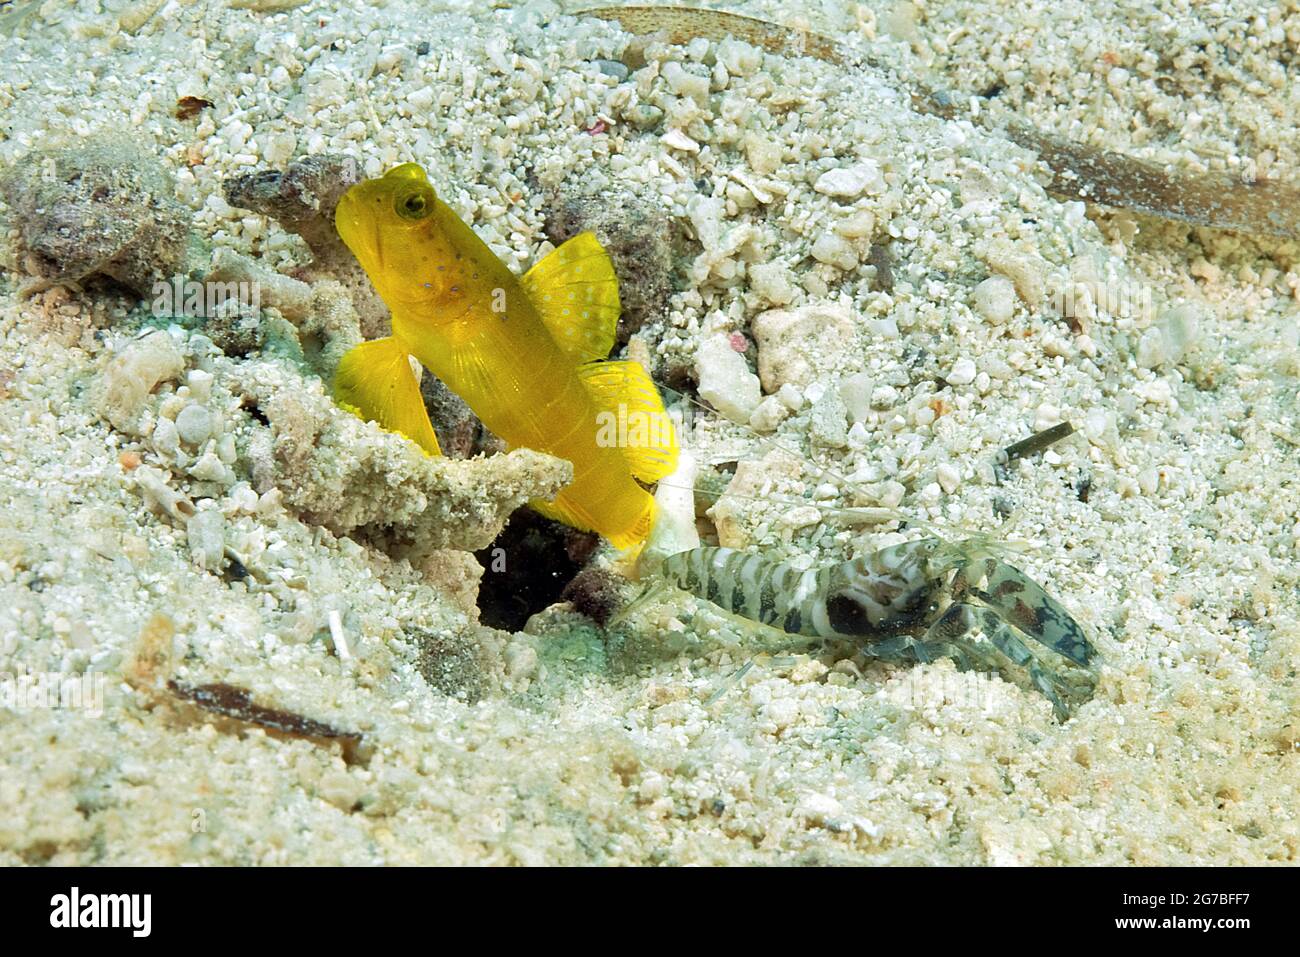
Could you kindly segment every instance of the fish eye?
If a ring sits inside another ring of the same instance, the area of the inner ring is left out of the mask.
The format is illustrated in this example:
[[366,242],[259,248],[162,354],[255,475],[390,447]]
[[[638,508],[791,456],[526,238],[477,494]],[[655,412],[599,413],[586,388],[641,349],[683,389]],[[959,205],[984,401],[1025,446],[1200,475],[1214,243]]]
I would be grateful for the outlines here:
[[398,197],[395,203],[395,210],[398,216],[408,220],[417,221],[428,215],[430,205],[426,196],[422,191],[414,191]]

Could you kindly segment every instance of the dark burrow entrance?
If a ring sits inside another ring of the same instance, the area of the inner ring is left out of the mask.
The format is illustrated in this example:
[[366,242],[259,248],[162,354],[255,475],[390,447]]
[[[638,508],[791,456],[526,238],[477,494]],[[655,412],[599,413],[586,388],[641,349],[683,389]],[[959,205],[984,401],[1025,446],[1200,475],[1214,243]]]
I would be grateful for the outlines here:
[[588,562],[600,542],[597,535],[572,529],[543,517],[528,508],[516,510],[498,537],[490,546],[474,554],[484,570],[479,589],[478,606],[482,623],[502,630],[519,631],[532,615],[561,600],[566,587]]

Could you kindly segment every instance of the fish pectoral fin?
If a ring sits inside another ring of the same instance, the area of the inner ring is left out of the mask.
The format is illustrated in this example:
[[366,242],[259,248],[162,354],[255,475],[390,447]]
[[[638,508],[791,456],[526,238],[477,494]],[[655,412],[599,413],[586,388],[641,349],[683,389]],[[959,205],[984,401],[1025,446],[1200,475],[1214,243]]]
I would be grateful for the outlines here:
[[397,339],[389,337],[364,342],[347,352],[340,362],[334,378],[333,391],[336,402],[363,418],[373,421],[383,428],[403,435],[420,446],[427,455],[441,455],[441,450],[424,405],[407,350]]
[[616,446],[621,450],[633,475],[644,482],[654,482],[672,473],[677,467],[679,448],[673,424],[665,409],[657,388],[641,364],[633,360],[590,362],[579,367],[578,375],[599,409],[597,444]]
[[605,358],[613,347],[621,309],[616,275],[608,254],[592,232],[585,232],[571,238],[538,262],[522,276],[521,283],[551,336],[560,348],[579,362]]

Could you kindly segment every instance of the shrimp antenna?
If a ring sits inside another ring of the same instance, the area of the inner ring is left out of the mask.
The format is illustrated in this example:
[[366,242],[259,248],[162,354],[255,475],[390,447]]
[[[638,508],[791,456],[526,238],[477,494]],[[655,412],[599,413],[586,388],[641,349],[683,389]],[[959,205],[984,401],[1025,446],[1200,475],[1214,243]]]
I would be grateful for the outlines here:
[[[829,514],[835,514],[858,520],[858,524],[881,524],[891,521],[905,522],[930,534],[941,535],[956,533],[964,537],[980,537],[985,534],[967,529],[940,526],[926,519],[913,516],[887,506],[850,507],[829,505],[804,499],[794,499],[786,496],[750,495],[734,492],[721,493],[697,489],[696,491],[716,499],[726,494],[742,500],[765,501],[804,506],[811,505]],[[833,479],[842,486],[853,488],[854,482],[834,468],[816,461],[798,449],[785,444],[776,436],[761,435],[750,426],[727,419],[707,404],[693,397],[664,385],[659,385],[660,389],[681,403],[698,409],[710,416],[722,419],[749,434],[762,449],[780,451],[811,467],[823,478]],[[678,487],[661,481],[667,487]]]

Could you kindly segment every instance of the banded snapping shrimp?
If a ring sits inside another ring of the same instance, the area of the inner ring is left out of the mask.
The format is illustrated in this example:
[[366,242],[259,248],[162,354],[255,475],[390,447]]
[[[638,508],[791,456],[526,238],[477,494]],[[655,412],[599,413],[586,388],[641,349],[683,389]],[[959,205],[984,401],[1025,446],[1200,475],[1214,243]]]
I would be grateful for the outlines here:
[[840,650],[847,645],[851,656],[900,663],[927,663],[948,656],[961,668],[995,672],[1015,682],[1020,677],[1050,701],[1061,722],[1096,690],[1095,647],[1066,609],[1023,571],[1001,560],[987,537],[970,537],[950,542],[935,536],[894,544],[851,560],[807,569],[752,552],[717,546],[700,546],[690,500],[695,478],[695,461],[684,452],[678,473],[659,485],[660,519],[656,535],[640,559],[640,575],[654,590],[673,585],[740,618]]
[[1044,589],[1018,569],[994,557],[978,539],[949,543],[933,537],[893,545],[850,561],[804,570],[751,553],[723,547],[698,547],[666,557],[659,566],[661,578],[736,615],[801,637],[851,643],[862,656],[886,661],[926,663],[950,656],[960,668],[994,671],[1010,677],[1007,664],[1024,669],[1032,686],[1050,701],[1059,720],[1067,720],[1071,706],[1091,696],[1095,682],[1090,671],[1071,676],[1046,666],[1019,636],[1024,635],[1069,662],[1087,669],[1096,651],[1076,621]]

